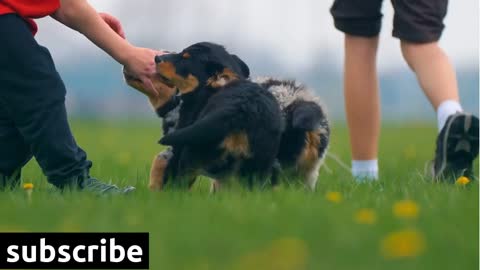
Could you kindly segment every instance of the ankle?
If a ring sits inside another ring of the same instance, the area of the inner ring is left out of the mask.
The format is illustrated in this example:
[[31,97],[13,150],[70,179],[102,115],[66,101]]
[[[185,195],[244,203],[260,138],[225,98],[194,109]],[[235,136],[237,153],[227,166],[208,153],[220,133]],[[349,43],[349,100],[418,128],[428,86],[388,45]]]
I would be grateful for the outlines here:
[[438,131],[440,132],[444,126],[449,116],[450,116],[456,113],[461,112],[463,111],[462,107],[458,101],[456,100],[444,100],[437,108],[437,119]]
[[378,178],[378,162],[377,158],[372,160],[353,160],[352,163],[352,173],[353,177],[359,181],[368,181],[377,180]]

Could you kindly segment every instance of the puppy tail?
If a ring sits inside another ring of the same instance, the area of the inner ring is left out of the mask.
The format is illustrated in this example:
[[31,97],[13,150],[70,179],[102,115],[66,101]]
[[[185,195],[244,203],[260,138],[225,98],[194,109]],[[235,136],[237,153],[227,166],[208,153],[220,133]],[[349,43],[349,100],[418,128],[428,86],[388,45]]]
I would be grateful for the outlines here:
[[292,124],[291,122],[292,127],[296,129],[300,129],[308,131],[312,131],[320,128],[325,120],[325,116],[323,111],[321,107],[317,104],[313,102],[306,101],[302,101],[296,105],[292,113]]
[[175,131],[174,132],[163,137],[159,142],[164,145],[203,145],[220,140],[227,135],[229,130],[227,125],[230,115],[225,111],[223,112],[216,112],[201,119],[189,126]]

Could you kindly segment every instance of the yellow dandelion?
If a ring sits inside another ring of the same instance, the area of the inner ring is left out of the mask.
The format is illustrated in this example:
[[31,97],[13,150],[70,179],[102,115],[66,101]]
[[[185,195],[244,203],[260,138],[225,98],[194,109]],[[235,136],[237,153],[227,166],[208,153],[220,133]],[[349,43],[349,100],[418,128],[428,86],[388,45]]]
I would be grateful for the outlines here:
[[339,192],[327,192],[325,197],[326,199],[327,200],[334,203],[340,203],[343,199],[342,194]]
[[354,219],[356,223],[361,224],[371,225],[376,223],[377,217],[375,211],[372,209],[365,208],[358,210],[355,214]]
[[35,186],[31,183],[26,183],[23,185],[23,189],[26,190],[32,190],[34,187]]
[[402,200],[404,201],[399,201],[394,204],[393,209],[393,213],[396,217],[406,219],[414,219],[418,217],[420,211],[419,207],[414,201],[408,200]]
[[403,258],[416,257],[420,255],[424,252],[426,246],[425,241],[423,234],[415,230],[403,230],[388,234],[381,242],[381,252],[383,256],[387,259],[396,259]]
[[25,183],[23,186],[23,188],[26,192],[28,201],[31,202],[31,199],[34,186],[32,183]]
[[456,184],[462,186],[464,186],[470,183],[470,182],[469,178],[468,178],[464,176],[461,176],[463,177],[459,177],[456,181]]

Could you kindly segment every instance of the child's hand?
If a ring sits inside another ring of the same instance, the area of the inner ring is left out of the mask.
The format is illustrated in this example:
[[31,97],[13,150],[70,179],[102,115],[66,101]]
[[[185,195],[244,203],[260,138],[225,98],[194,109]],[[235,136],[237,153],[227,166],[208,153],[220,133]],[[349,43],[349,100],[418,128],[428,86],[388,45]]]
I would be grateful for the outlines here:
[[83,34],[117,61],[124,66],[128,73],[135,77],[145,86],[145,90],[151,97],[156,98],[163,91],[159,89],[157,90],[151,80],[155,72],[155,56],[163,54],[163,52],[159,52],[151,49],[136,47],[132,45],[125,39],[124,31],[119,20],[109,14],[103,13],[99,13],[85,0],[61,0],[61,6],[52,16],[61,23]]
[[[163,54],[163,52],[156,51],[145,48],[140,48],[132,47],[132,53],[126,61],[125,67],[131,74],[137,77],[141,80],[145,87],[148,92],[149,96],[156,97],[161,89],[155,89],[155,87],[151,81],[150,77],[155,71],[155,65],[154,60],[155,56]],[[125,33],[122,26],[120,21],[115,17],[109,14],[105,13],[99,13],[100,16],[109,27],[120,36],[125,39]]]
[[154,98],[158,96],[161,89],[156,89],[150,78],[154,75],[156,71],[155,56],[165,54],[165,53],[161,51],[157,51],[145,48],[135,47],[132,46],[130,50],[127,54],[125,62],[123,63],[128,73],[137,78],[144,84],[145,90],[149,92],[147,95]]
[[115,31],[118,35],[125,39],[126,38],[125,33],[122,26],[120,21],[115,17],[109,14],[105,13],[99,13],[100,17],[109,25],[111,29]]

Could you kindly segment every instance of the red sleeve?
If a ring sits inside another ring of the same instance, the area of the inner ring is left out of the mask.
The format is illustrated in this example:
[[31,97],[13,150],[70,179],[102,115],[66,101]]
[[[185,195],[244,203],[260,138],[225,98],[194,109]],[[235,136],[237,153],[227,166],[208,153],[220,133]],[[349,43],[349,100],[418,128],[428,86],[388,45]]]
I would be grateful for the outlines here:
[[25,18],[39,18],[44,17],[50,15],[56,11],[60,6],[60,0],[2,0],[0,5],[4,5],[10,7],[16,13]]
[[50,15],[56,11],[60,6],[60,0],[2,0],[0,3],[0,15],[3,14],[15,13],[24,18],[30,25],[33,34],[35,34],[37,30],[35,22],[31,19],[44,17]]

